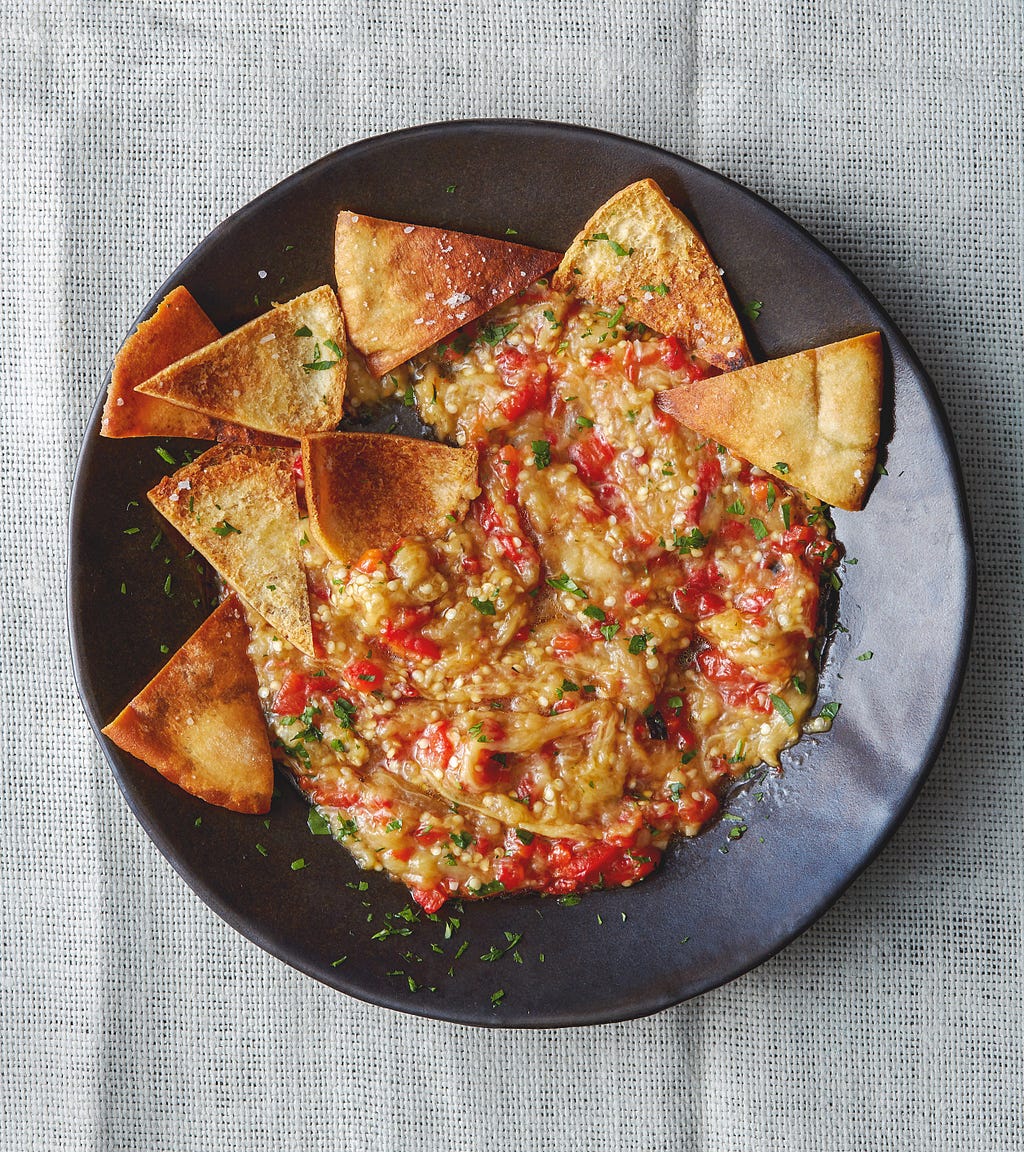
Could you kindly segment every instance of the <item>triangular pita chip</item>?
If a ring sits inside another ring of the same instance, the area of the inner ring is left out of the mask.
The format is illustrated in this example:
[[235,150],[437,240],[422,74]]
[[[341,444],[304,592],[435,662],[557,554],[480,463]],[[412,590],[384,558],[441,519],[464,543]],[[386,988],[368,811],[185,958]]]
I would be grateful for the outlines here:
[[880,335],[873,333],[680,386],[658,394],[657,405],[696,432],[722,444],[769,473],[831,505],[850,510],[860,509],[874,470],[879,430],[883,369]]
[[365,356],[371,372],[378,378],[533,283],[557,265],[562,254],[460,232],[379,219],[342,209],[337,220],[335,252],[336,278],[352,344]]
[[264,813],[269,811],[273,786],[273,768],[268,733],[258,695],[258,679],[248,653],[249,633],[243,609],[234,595],[223,602],[144,689],[102,730],[113,742],[191,794],[210,803],[244,813]]
[[162,481],[148,493],[151,502],[214,567],[227,582],[288,641],[309,655],[314,655],[307,584],[298,543],[299,517],[292,451],[262,447],[217,446]]
[[342,316],[333,289],[325,286],[289,301],[167,367],[138,386],[139,391],[221,419],[239,423],[262,432],[298,439],[303,434],[332,428],[341,420],[346,376],[345,337]]
[[101,422],[101,435],[108,437],[161,436],[210,439],[216,438],[218,422],[205,415],[135,391],[137,386],[169,365],[219,338],[220,333],[185,287],[176,287],[163,299],[150,319],[143,321],[124,343],[115,358]]
[[461,520],[479,489],[477,482],[478,457],[474,448],[454,448],[428,441],[385,434],[337,433],[306,438],[302,445],[310,529],[327,554],[350,563],[372,548],[388,548],[406,535],[443,535],[452,519]]
[[574,293],[610,309],[623,302],[626,316],[666,336],[674,336],[703,361],[727,371],[744,366],[753,361],[717,265],[696,230],[683,213],[673,206],[653,179],[644,179],[626,187],[597,209],[570,247],[551,281],[558,291]]

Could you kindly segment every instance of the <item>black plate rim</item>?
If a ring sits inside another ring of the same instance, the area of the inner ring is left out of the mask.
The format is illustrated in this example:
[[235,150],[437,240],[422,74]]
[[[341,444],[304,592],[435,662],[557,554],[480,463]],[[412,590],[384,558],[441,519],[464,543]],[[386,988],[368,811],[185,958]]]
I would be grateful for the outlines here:
[[[90,437],[98,427],[110,369],[85,427],[70,494],[65,608],[74,681],[91,727],[130,810],[172,868],[207,906],[250,942],[321,983],[368,1003],[406,1014],[476,1027],[537,1029],[614,1023],[650,1016],[729,983],[771,959],[812,926],[830,909],[878,856],[897,830],[928,778],[949,731],[966,674],[976,609],[976,554],[963,474],[948,417],[934,384],[910,345],[874,295],[847,266],[800,224],[752,190],[707,167],[668,150],[619,134],[576,124],[537,119],[477,118],[424,123],[357,141],[328,153],[278,182],[217,224],[180,263],[184,263],[232,226],[261,211],[318,172],[360,152],[413,137],[435,134],[505,130],[526,135],[530,130],[564,133],[571,139],[604,140],[648,151],[654,160],[695,170],[740,191],[772,215],[779,226],[824,259],[865,301],[879,319],[892,354],[897,347],[935,419],[958,496],[956,513],[966,598],[948,698],[932,726],[921,766],[899,805],[894,807],[879,834],[867,844],[859,863],[821,897],[791,929],[763,949],[746,953],[742,960],[693,985],[685,994],[646,998],[642,1009],[577,1011],[538,1018],[528,1015],[488,1015],[474,1006],[431,1010],[431,1001],[419,1000],[413,1005],[393,994],[385,985],[370,992],[334,973],[331,982],[300,953],[268,943],[258,928],[236,913],[205,880],[185,868],[174,842],[145,813],[116,762],[96,716],[81,660],[82,636],[77,621],[78,591],[73,579],[79,556],[75,531],[86,497],[82,468]],[[153,313],[160,299],[180,281],[175,270],[165,279],[135,319],[130,330]]]

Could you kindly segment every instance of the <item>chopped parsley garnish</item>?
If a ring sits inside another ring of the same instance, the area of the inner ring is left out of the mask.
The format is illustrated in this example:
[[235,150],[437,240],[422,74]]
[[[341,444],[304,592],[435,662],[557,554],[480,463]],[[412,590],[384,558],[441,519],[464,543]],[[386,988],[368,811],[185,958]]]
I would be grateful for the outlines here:
[[296,871],[304,869],[306,865],[304,858],[299,858],[292,861],[290,866],[291,870]]
[[782,474],[788,474],[790,470],[788,463],[779,460],[774,466],[774,470]]
[[460,849],[465,850],[474,842],[474,838],[469,832],[458,832],[452,834],[450,838]]
[[512,322],[502,325],[489,324],[481,327],[479,333],[481,340],[488,345],[493,347],[506,338],[517,326],[517,322]]
[[859,655],[857,658],[858,661],[867,661],[872,659],[874,654],[873,651],[868,650]]
[[788,502],[781,505],[781,510],[783,522],[786,529],[789,530],[791,525],[791,506]]
[[577,894],[570,894],[560,897],[557,901],[559,905],[567,907],[574,906],[580,903],[581,897]]
[[552,309],[546,309],[543,313],[544,318],[548,321],[552,329],[557,329],[563,326],[556,318]]
[[330,835],[330,826],[328,822],[316,808],[311,808],[307,816],[307,825],[310,831],[314,835]]
[[769,511],[772,509],[776,500],[776,490],[772,482],[769,481],[767,486],[766,505]]
[[505,235],[513,236],[518,235],[517,230],[510,227],[507,227],[505,231]]
[[674,528],[671,546],[680,556],[690,555],[692,551],[703,548],[707,544],[708,539],[699,528],[695,527],[685,533],[680,533]]
[[608,243],[616,255],[622,257],[632,255],[634,248],[630,247],[628,250],[615,240],[611,239],[607,233],[602,232],[595,234],[589,238],[583,241],[584,246],[601,241]]
[[670,289],[666,283],[663,282],[657,285],[652,285],[650,284],[641,286],[640,291],[643,292],[655,293],[662,296],[669,294]]
[[163,588],[165,595],[171,596],[172,581],[172,577],[170,574],[166,577]]
[[[327,370],[337,365],[341,358],[340,349],[334,353],[339,358],[335,360],[328,360],[323,358],[323,354],[319,343],[315,343],[313,358],[310,362],[303,363],[301,366],[307,374],[317,371],[322,371]],[[337,349],[337,345],[330,341],[325,341],[329,346],[333,344],[332,350]]]
[[356,707],[343,697],[338,697],[333,703],[333,712],[335,716],[341,723],[343,729],[352,729],[352,721],[357,712]]
[[494,616],[496,611],[494,600],[489,599],[485,600],[473,597],[471,601],[474,608],[483,615]]
[[600,627],[599,631],[606,641],[611,641],[619,630],[620,625],[616,624],[607,624]]
[[504,989],[499,989],[491,993],[490,999],[491,1005],[495,1007],[501,1004],[505,996],[505,992]]
[[474,736],[479,743],[485,743],[489,742],[487,737],[483,733],[483,722],[481,721],[469,727],[469,734]]
[[733,515],[741,515],[745,514],[745,507],[743,501],[738,499],[726,508],[726,512]]
[[820,517],[830,529],[835,529],[835,523],[831,516],[831,507],[827,504],[823,502],[815,506],[807,518],[807,523],[812,526]]
[[751,518],[750,523],[754,536],[757,541],[763,540],[768,534],[768,529],[762,520],[758,518]]
[[747,317],[751,320],[757,320],[763,308],[763,302],[758,300],[754,300],[745,305],[742,310]]
[[792,684],[796,691],[801,695],[806,694],[806,685],[799,675],[795,674],[792,677]]
[[212,527],[212,531],[217,535],[221,537],[225,537],[233,533],[241,534],[241,530],[230,524],[228,521],[224,520]]
[[137,527],[131,527],[124,530],[123,534],[130,535],[134,535],[140,533],[141,529]]
[[261,843],[257,842],[255,846],[257,852],[261,855],[265,857],[268,855],[268,851],[266,847]]
[[582,416],[576,416],[576,424],[582,428],[592,428],[594,425],[594,421],[588,417]]
[[564,573],[556,577],[548,577],[545,582],[555,589],[567,592],[576,597],[582,599],[589,599],[588,593],[581,588],[576,581]]
[[403,402],[404,406],[411,407],[415,406],[415,392],[412,384],[407,386],[407,387],[403,395]]
[[637,655],[646,653],[648,642],[654,637],[645,631],[630,638],[628,648],[630,654]]
[[531,844],[534,838],[534,833],[525,829],[516,829],[515,832],[516,836],[522,844],[527,845]]
[[783,698],[775,694],[770,694],[770,699],[774,710],[783,720],[786,724],[793,725],[795,722],[795,717],[790,707]]
[[450,184],[445,189],[446,193],[450,194],[454,194],[456,192],[457,186],[456,184]]
[[606,618],[605,612],[600,608],[595,605],[589,605],[582,610],[584,615],[600,622],[604,622]]
[[402,820],[399,818],[394,818],[386,824],[385,831],[391,832],[396,831],[400,831],[402,828]]
[[539,471],[548,467],[551,462],[551,450],[550,442],[546,440],[531,441],[531,446],[534,456],[535,465]]
[[621,319],[624,312],[625,304],[620,304],[618,308],[607,319],[607,327],[610,329],[614,329]]
[[842,706],[839,702],[829,702],[822,707],[819,716],[823,717],[830,720],[834,719]]
[[377,941],[382,941],[396,935],[406,937],[412,935],[412,928],[390,924],[372,935],[371,939]]
[[175,459],[167,450],[160,446],[156,446],[155,451],[161,459],[172,466],[176,466],[177,463]]
[[312,333],[311,329],[305,325],[303,325],[294,332],[295,337],[311,337]]

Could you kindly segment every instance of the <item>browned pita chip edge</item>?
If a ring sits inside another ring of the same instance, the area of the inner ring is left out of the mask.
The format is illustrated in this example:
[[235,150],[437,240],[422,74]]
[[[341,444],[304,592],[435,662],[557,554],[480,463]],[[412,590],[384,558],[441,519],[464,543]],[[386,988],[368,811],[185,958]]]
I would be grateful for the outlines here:
[[883,360],[880,333],[874,332],[673,388],[657,395],[658,406],[691,429],[723,444],[742,457],[794,487],[841,509],[860,510],[874,472],[879,434],[883,373]]
[[647,178],[626,186],[598,208],[575,239],[551,280],[557,290],[576,294],[611,309],[623,303],[626,316],[666,336],[676,336],[695,356],[727,372],[754,363],[724,283],[722,274],[692,222],[671,203],[655,180]]
[[442,534],[452,519],[462,520],[470,502],[478,493],[477,479],[478,457],[473,448],[455,448],[433,442],[386,434],[338,433],[305,438],[302,447],[310,530],[327,554],[344,562],[353,562],[371,548],[387,548],[405,536]]
[[273,769],[269,737],[259,700],[257,676],[247,653],[249,633],[243,610],[236,596],[227,598],[117,717],[101,731],[118,746],[155,769],[168,780],[206,802],[243,813],[269,812],[273,785]]
[[334,290],[326,285],[277,306],[239,328],[188,355],[137,385],[137,391],[210,416],[276,436],[297,440],[301,435],[334,427],[342,419],[347,363],[344,320]]
[[135,391],[137,386],[169,365],[220,338],[220,332],[185,287],[179,285],[164,297],[152,317],[141,322],[120,348],[115,358],[101,421],[100,435],[119,438],[151,436],[216,439],[218,422],[203,414],[183,409],[164,400]]
[[218,445],[162,481],[148,493],[149,499],[173,526],[202,554],[235,590],[287,640],[309,656],[314,654],[307,581],[298,542],[299,521],[293,451],[274,448]]
[[335,248],[336,279],[351,342],[366,358],[370,371],[379,378],[535,282],[558,264],[562,254],[457,231],[403,223],[344,210],[337,217]]

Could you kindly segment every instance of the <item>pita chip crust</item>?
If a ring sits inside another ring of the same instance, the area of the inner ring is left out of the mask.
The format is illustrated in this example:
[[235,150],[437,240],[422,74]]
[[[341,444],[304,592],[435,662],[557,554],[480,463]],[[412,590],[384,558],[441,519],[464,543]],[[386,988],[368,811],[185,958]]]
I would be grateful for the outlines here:
[[470,502],[480,491],[477,481],[478,457],[474,448],[454,448],[432,442],[386,434],[338,433],[305,438],[302,445],[310,530],[327,553],[342,562],[354,562],[370,548],[387,548],[403,537],[414,535],[443,536],[452,518],[463,520]]
[[702,360],[726,371],[754,363],[717,265],[690,220],[670,202],[654,180],[646,178],[624,188],[596,210],[566,253],[551,282],[558,291],[575,294],[611,309],[624,302],[626,316],[666,336],[674,336]]
[[139,393],[160,397],[185,408],[266,433],[296,439],[307,433],[332,428],[341,420],[347,367],[344,324],[334,291],[326,285],[279,306],[165,368],[137,386]]
[[299,520],[292,451],[266,447],[216,446],[159,483],[148,494],[153,505],[280,634],[307,655],[314,655],[307,584],[298,542]]
[[874,471],[879,434],[883,371],[880,333],[872,333],[680,386],[658,394],[656,404],[692,430],[721,443],[770,474],[781,477],[788,484],[834,506],[851,511],[860,509]]
[[535,282],[558,264],[562,254],[455,231],[412,225],[341,210],[337,219],[335,247],[336,280],[352,344],[365,356],[371,373],[378,378]]
[[165,296],[150,319],[142,321],[121,347],[115,358],[101,422],[101,435],[114,438],[152,436],[216,439],[218,422],[201,413],[181,408],[164,400],[135,391],[135,387],[176,361],[219,339],[220,332],[185,287],[178,286]]
[[244,814],[269,812],[273,787],[273,765],[267,729],[259,700],[257,675],[248,654],[249,630],[237,596],[227,598],[149,683],[103,731],[113,742],[195,797]]

